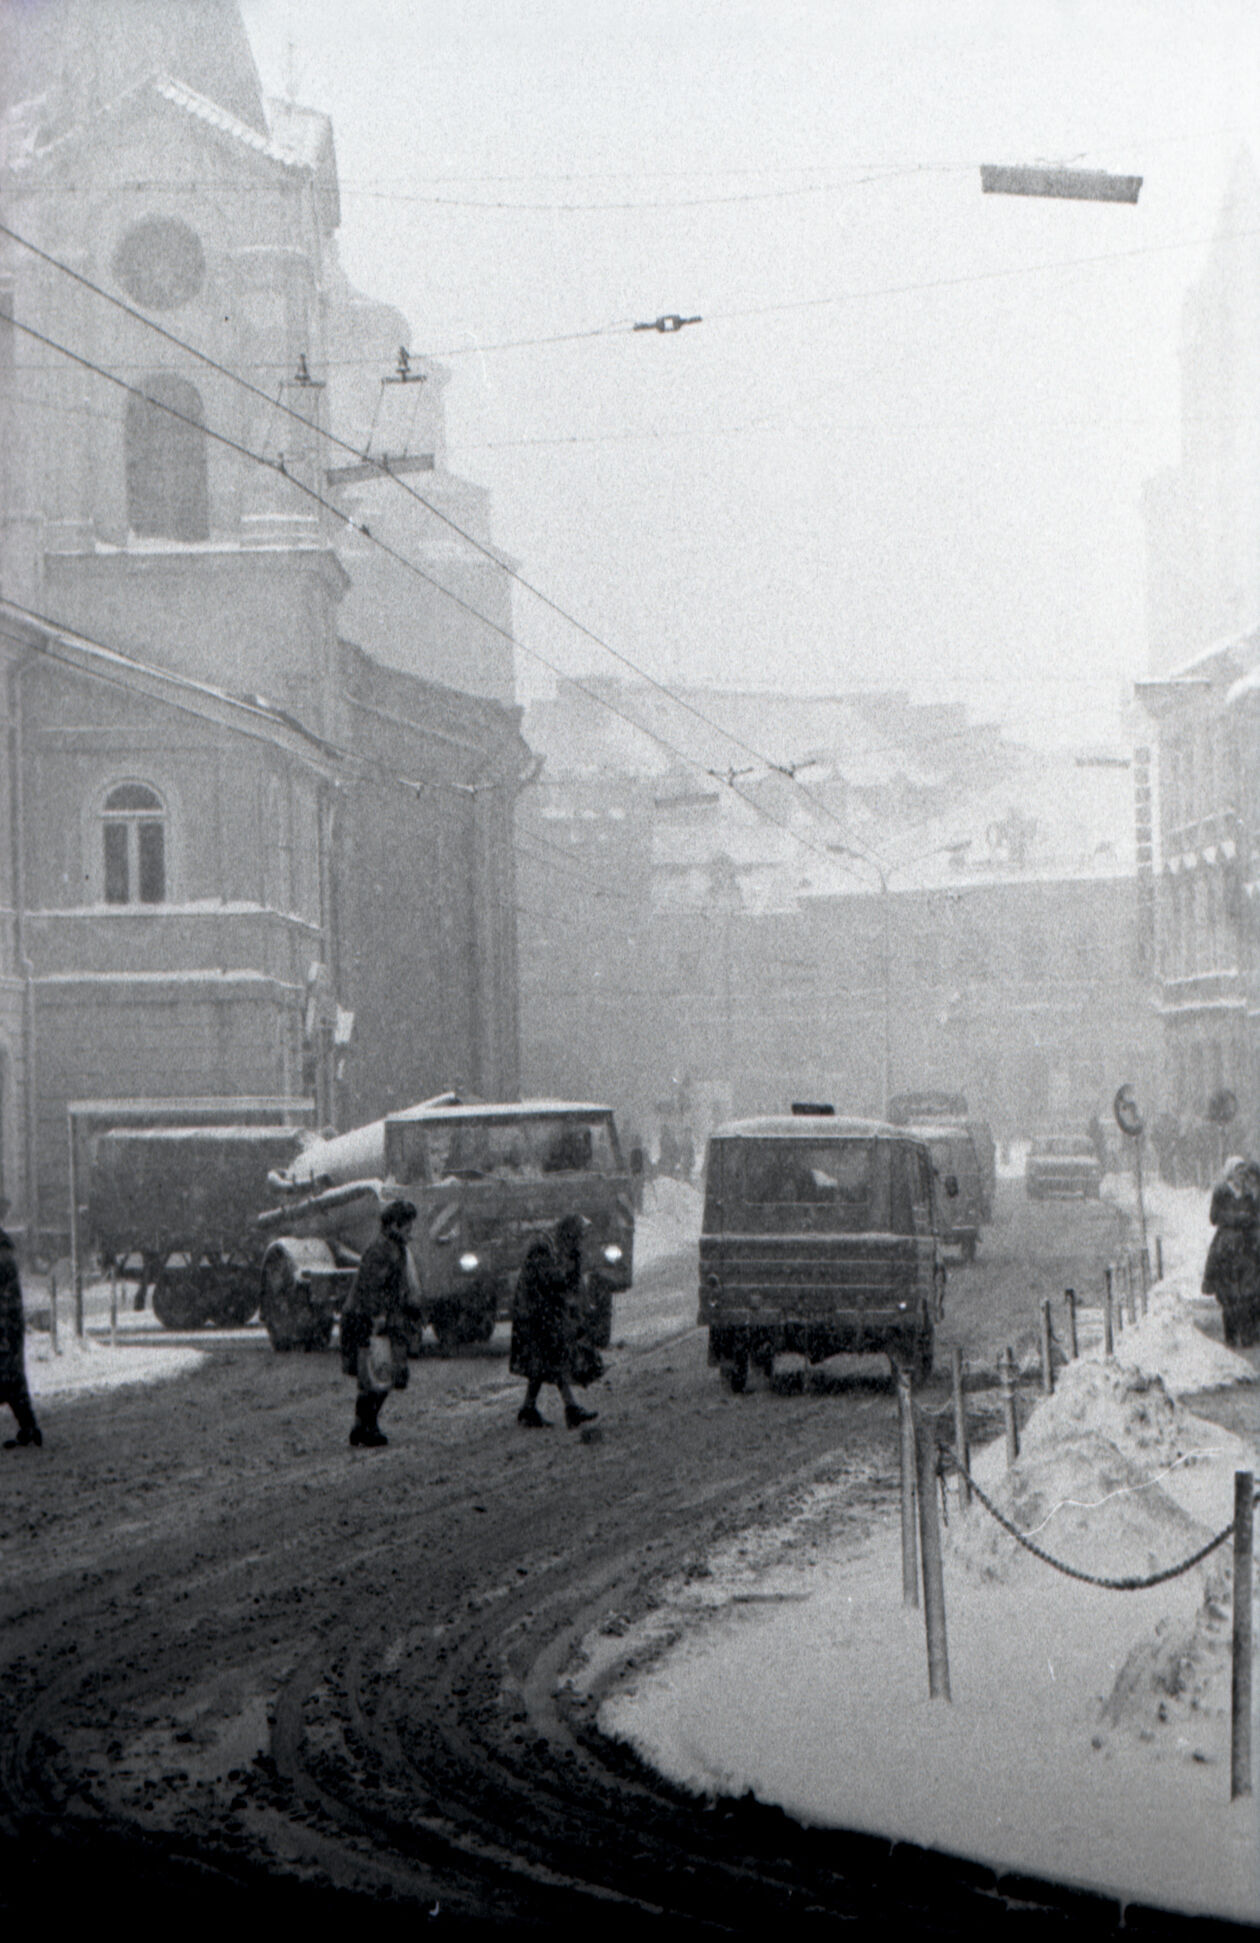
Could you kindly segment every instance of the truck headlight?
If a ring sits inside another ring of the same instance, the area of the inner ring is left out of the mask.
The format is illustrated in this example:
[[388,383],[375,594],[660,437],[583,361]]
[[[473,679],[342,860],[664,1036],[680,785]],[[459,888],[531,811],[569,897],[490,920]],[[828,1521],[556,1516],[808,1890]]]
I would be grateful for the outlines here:
[[478,1256],[472,1252],[465,1252],[458,1257],[458,1266],[461,1271],[467,1274],[474,1272],[480,1265]]
[[614,1265],[623,1261],[623,1251],[620,1246],[613,1243],[604,1246],[602,1252],[604,1261],[610,1265]]

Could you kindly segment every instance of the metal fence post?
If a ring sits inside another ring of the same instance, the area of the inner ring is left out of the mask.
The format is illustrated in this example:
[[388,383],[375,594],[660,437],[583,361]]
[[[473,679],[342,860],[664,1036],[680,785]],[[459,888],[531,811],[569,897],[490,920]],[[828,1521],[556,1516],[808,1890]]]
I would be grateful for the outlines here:
[[929,1678],[929,1697],[951,1700],[950,1689],[942,1561],[936,1486],[937,1454],[934,1433],[923,1423],[913,1427],[916,1441],[920,1538],[923,1572],[923,1595]]
[[1164,1278],[1163,1248],[1161,1235],[1157,1235],[1155,1239],[1156,1280],[1161,1282]]
[[1065,1293],[1065,1302],[1067,1307],[1070,1356],[1073,1361],[1079,1358],[1079,1347],[1076,1294],[1074,1288],[1066,1288]]
[[1054,1378],[1052,1358],[1052,1331],[1050,1298],[1044,1298],[1041,1304],[1040,1331],[1041,1361],[1041,1377],[1043,1393],[1048,1396],[1054,1392]]
[[1015,1371],[1013,1351],[1008,1345],[999,1364],[999,1377],[1005,1432],[1008,1469],[1019,1457],[1019,1442],[1014,1390]]
[[1235,1473],[1235,1492],[1233,1558],[1233,1616],[1231,1704],[1231,1801],[1252,1793],[1251,1719],[1252,1675],[1252,1578],[1254,1502],[1254,1473],[1241,1471]]
[[912,1383],[909,1370],[898,1365],[896,1372],[900,1441],[901,1492],[900,1497],[902,1553],[903,1604],[917,1607],[919,1602],[918,1587],[918,1555],[915,1521],[915,1444]]
[[50,1345],[53,1355],[59,1354],[57,1303],[58,1299],[57,1282],[55,1270],[49,1273],[49,1313]]
[[1108,1358],[1112,1357],[1114,1350],[1113,1289],[1113,1271],[1109,1264],[1105,1270],[1104,1319],[1104,1355]]
[[117,1348],[118,1295],[117,1286],[117,1273],[116,1266],[111,1263],[110,1276],[110,1344],[112,1350]]
[[954,1346],[951,1351],[954,1412],[955,1448],[958,1467],[958,1500],[961,1508],[966,1509],[970,1502],[970,1488],[966,1474],[969,1470],[969,1449],[963,1386],[962,1352],[960,1346]]

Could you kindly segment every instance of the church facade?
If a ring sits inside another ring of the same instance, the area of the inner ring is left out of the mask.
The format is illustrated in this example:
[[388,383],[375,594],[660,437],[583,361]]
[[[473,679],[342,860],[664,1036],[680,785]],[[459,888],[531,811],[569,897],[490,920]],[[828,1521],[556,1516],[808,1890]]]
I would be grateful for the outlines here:
[[264,104],[237,7],[223,0],[124,9],[50,0],[8,47],[2,189],[10,237],[0,238],[0,441],[9,457],[0,522],[0,656],[5,682],[0,879],[7,916],[0,962],[0,1186],[29,1228],[65,1230],[70,1109],[94,1102],[145,1103],[287,1102],[322,1123],[350,1125],[449,1085],[510,1098],[518,1083],[512,818],[529,761],[513,699],[509,565],[490,541],[483,493],[446,472],[439,370],[406,356],[405,320],[349,286],[336,256],[339,204],[333,131],[325,117],[289,102]]

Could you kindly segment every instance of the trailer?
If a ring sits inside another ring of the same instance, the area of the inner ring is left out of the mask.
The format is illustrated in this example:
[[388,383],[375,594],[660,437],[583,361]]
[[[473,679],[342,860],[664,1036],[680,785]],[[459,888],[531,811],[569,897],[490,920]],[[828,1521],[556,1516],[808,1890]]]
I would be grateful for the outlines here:
[[267,1175],[294,1162],[305,1136],[293,1126],[202,1126],[111,1128],[93,1137],[87,1214],[90,1241],[102,1267],[136,1283],[138,1307],[150,1292],[154,1315],[167,1329],[244,1325],[257,1313],[264,1243],[256,1222],[270,1195]]

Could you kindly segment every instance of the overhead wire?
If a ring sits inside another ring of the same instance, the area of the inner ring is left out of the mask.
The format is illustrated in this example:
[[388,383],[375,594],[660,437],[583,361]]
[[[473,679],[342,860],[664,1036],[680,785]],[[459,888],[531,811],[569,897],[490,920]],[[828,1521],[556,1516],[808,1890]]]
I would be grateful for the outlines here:
[[[16,317],[9,318],[10,325],[89,372],[194,429],[246,459],[280,475],[293,487],[349,530],[360,534],[402,567],[447,597],[458,607],[587,696],[592,702],[620,718],[638,733],[657,743],[684,765],[706,775],[716,774],[698,759],[643,724],[578,679],[567,675],[541,652],[480,611],[394,547],[288,469],[283,459],[275,462],[206,422],[144,392],[141,388]],[[802,833],[769,814],[760,803],[732,783],[731,788],[762,820],[780,829],[787,837],[831,861],[829,853],[812,843]]]
[[[505,565],[501,556],[402,479],[382,466],[381,474],[501,570],[507,572],[518,585],[563,621],[662,695],[766,768],[787,774],[783,765],[776,764],[736,733],[715,722],[710,716],[643,669],[628,656],[601,637],[525,577],[519,570]],[[156,322],[0,221],[0,232],[97,296],[219,374],[303,426],[305,431],[362,460],[367,456],[359,448],[309,419],[302,413],[254,385],[250,380]],[[797,788],[808,804],[840,827],[848,827],[802,783]],[[457,598],[430,576],[426,576],[439,591]],[[642,724],[614,709],[640,730]],[[358,526],[357,522],[347,518],[346,524]],[[525,643],[518,643],[526,652],[530,652]],[[607,698],[596,697],[604,706]],[[1136,252],[1108,253],[1128,255]]]
[[[602,651],[631,671],[652,688],[709,729],[715,731],[734,747],[768,768],[776,767],[764,754],[740,736],[716,723],[701,710],[685,700],[590,628],[530,581],[517,569],[505,564],[500,554],[480,540],[412,487],[382,466],[380,470],[417,503],[497,568],[507,573],[515,583],[557,617]],[[0,221],[0,232],[134,320],[271,407],[273,403],[269,394],[222,363],[143,314],[5,224]],[[349,528],[363,533],[378,546],[383,548],[484,624],[496,625],[424,570],[412,563],[367,528],[317,493],[302,486]],[[137,396],[148,398],[147,394],[110,371],[97,366],[14,318],[12,322],[28,334]],[[308,435],[317,435],[331,445],[360,459],[365,456],[354,446],[317,424],[282,401],[276,408],[300,424]],[[839,827],[847,827],[828,806],[823,805],[800,785],[801,794],[815,812],[819,810]],[[263,465],[271,462],[218,432],[215,437],[243,455]],[[534,654],[550,671],[566,679],[557,667],[501,628],[495,630],[528,653]],[[642,726],[591,690],[584,689],[587,694],[635,726]],[[157,404],[177,418],[187,417],[160,401],[149,399],[149,404]],[[662,744],[681,757],[683,753],[658,737]]]

